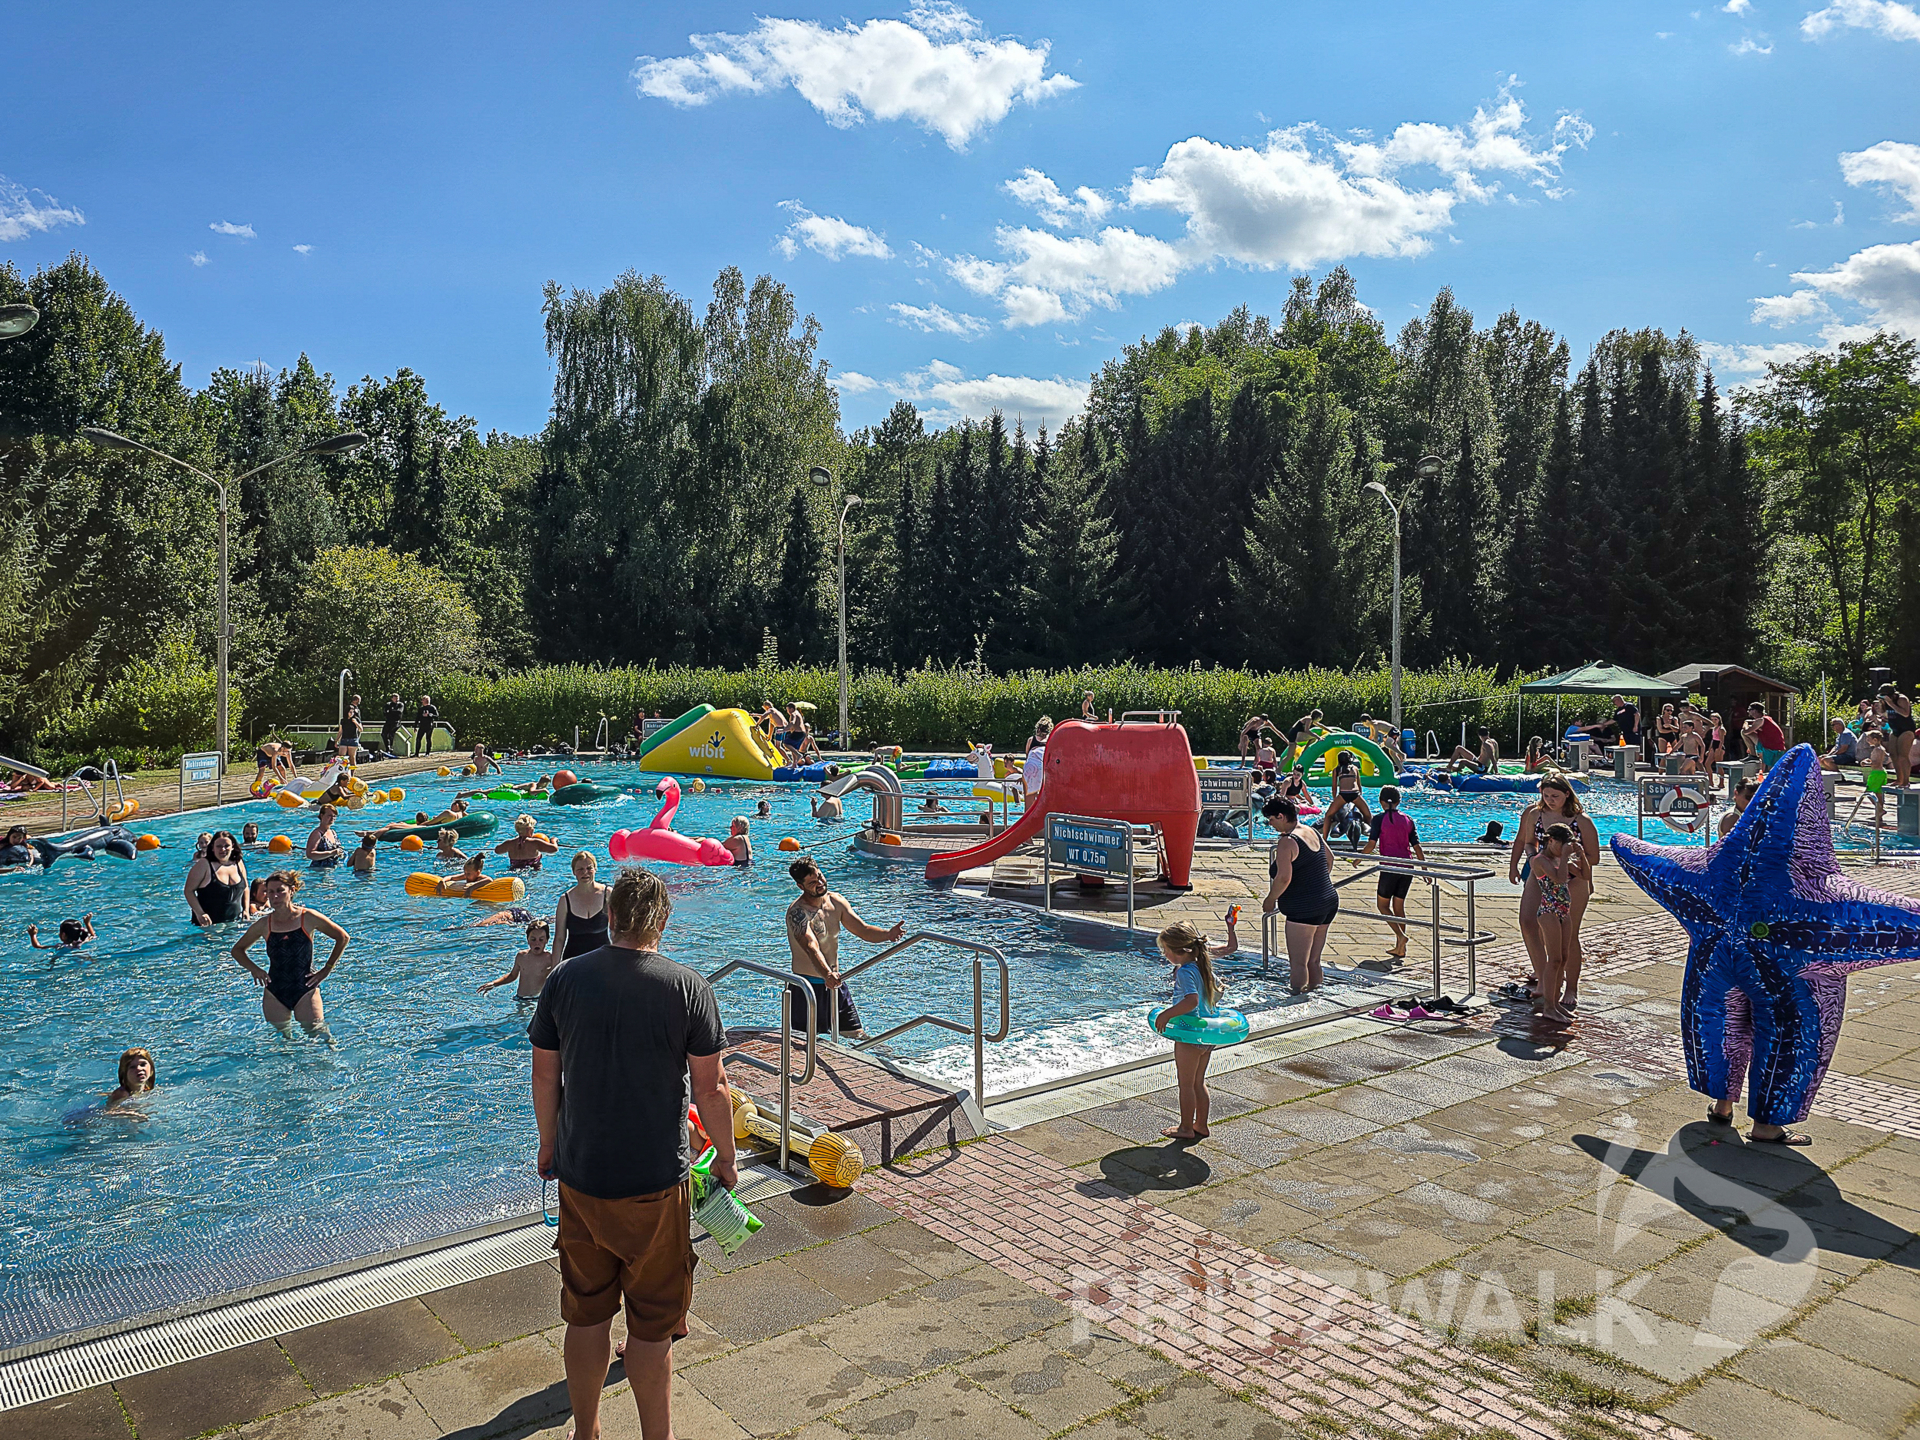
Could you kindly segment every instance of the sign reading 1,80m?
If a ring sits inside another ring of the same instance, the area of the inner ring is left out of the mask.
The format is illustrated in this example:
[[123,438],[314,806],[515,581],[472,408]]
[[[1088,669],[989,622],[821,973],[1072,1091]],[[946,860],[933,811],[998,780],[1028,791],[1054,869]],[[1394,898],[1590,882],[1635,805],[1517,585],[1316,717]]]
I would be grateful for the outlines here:
[[1129,827],[1123,822],[1106,822],[1061,815],[1048,815],[1047,852],[1052,862],[1079,873],[1104,875],[1125,878],[1129,873],[1130,865],[1128,853]]

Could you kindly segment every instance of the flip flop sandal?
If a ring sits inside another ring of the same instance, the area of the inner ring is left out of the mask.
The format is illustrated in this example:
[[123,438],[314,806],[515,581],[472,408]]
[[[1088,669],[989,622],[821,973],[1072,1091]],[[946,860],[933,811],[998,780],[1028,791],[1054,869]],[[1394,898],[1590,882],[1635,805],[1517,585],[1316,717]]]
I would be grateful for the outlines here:
[[1785,1147],[1807,1147],[1813,1145],[1812,1137],[1801,1132],[1785,1131],[1778,1137],[1755,1137],[1750,1134],[1748,1138],[1750,1143],[1774,1145]]
[[1415,1004],[1406,1013],[1406,1018],[1416,1020],[1435,1018],[1434,1013],[1421,1004]]
[[1369,1013],[1372,1018],[1387,1020],[1403,1019],[1407,1013],[1396,1009],[1390,1004],[1384,1004]]
[[1733,1118],[1731,1114],[1721,1115],[1716,1109],[1709,1107],[1706,1116],[1709,1123],[1720,1126],[1732,1127],[1733,1123]]

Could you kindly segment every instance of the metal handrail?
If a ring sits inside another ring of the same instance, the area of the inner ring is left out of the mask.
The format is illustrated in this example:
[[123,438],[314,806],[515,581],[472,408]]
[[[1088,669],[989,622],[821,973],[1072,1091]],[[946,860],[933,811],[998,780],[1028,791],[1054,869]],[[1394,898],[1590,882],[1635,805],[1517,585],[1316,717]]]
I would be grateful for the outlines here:
[[[1475,882],[1498,877],[1493,870],[1466,865],[1417,861],[1409,857],[1373,856],[1372,863],[1332,882],[1336,889],[1381,872],[1407,875],[1426,879],[1458,881],[1464,884],[1466,909],[1465,926],[1444,924],[1441,917],[1439,884],[1431,885],[1432,920],[1341,907],[1340,914],[1387,924],[1428,930],[1432,938],[1431,951],[1433,992],[1436,997],[1443,992],[1442,951],[1444,944],[1464,948],[1467,956],[1467,995],[1477,994],[1477,947],[1498,939],[1492,930],[1482,931],[1477,924]],[[1276,950],[1282,948],[1277,939],[1278,924],[1285,918],[1276,909],[1262,914],[1262,970],[1265,974]],[[1463,937],[1456,940],[1444,939],[1448,935]]]
[[[710,986],[743,969],[780,982],[780,1060],[777,1067],[755,1057],[736,1052],[723,1058],[732,1060],[778,1075],[780,1082],[780,1127],[779,1164],[783,1172],[789,1161],[792,1132],[792,1090],[796,1085],[805,1087],[814,1077],[818,1037],[817,999],[804,977],[750,961],[735,960],[706,976]],[[805,997],[808,1015],[804,1069],[798,1077],[791,1073],[792,1031],[792,1013],[788,998],[794,981]]]
[[1134,719],[1146,720],[1150,716],[1153,723],[1166,724],[1178,724],[1182,714],[1179,710],[1160,709],[1152,710],[1123,711],[1118,722],[1123,725]]
[[113,808],[115,813],[124,811],[127,803],[120,773],[115,760],[109,757],[101,771],[101,794],[97,798],[82,771],[90,767],[82,767],[66,777],[61,790],[61,828],[63,832],[68,829],[68,785],[77,782],[88,799],[97,823],[119,823],[112,820],[105,801],[107,783],[111,780],[118,803]]
[[[843,982],[925,941],[946,945],[973,953],[973,1022],[971,1027],[937,1016],[922,1014],[854,1046],[864,1051],[921,1025],[930,1025],[973,1038],[975,1102],[984,1108],[986,1101],[984,1085],[984,1044],[1003,1042],[1010,1032],[1010,991],[1008,966],[1004,953],[996,947],[934,932],[917,932],[840,974]],[[999,970],[999,1019],[997,1031],[987,1035],[984,1025],[983,956],[991,956]],[[840,1044],[838,1004],[833,1006],[831,1037]]]

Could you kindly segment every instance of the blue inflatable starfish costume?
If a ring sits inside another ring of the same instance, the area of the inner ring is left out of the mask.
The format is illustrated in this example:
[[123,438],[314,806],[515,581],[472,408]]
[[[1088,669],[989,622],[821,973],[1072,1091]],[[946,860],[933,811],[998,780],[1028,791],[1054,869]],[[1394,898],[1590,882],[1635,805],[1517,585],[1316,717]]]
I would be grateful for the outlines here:
[[1758,1122],[1783,1126],[1805,1118],[1834,1052],[1845,1008],[1847,974],[1856,969],[1920,959],[1920,901],[1863,886],[1841,873],[1835,857],[1824,790],[1814,750],[1800,744],[1772,767],[1727,838],[1711,848],[1657,846],[1622,834],[1612,838],[1612,850],[1627,875],[1682,923],[1690,938],[1681,1003],[1681,1021],[1690,1085],[1713,1099],[1737,1099],[1750,1070],[1749,1114]]

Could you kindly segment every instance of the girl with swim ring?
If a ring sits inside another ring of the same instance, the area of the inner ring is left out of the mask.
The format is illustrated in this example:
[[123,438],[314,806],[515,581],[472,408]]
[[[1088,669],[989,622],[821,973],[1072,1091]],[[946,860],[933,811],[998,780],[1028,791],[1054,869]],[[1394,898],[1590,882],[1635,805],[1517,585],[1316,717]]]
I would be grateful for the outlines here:
[[[1216,947],[1190,922],[1179,922],[1160,931],[1156,939],[1162,959],[1174,968],[1172,979],[1177,1001],[1154,1015],[1154,1028],[1165,1036],[1169,1022],[1187,1014],[1205,1018],[1215,1016],[1225,987],[1213,972],[1212,959],[1233,953],[1238,947],[1235,930],[1236,912],[1227,912],[1227,943]],[[1180,1125],[1160,1132],[1165,1138],[1186,1141],[1207,1138],[1210,1101],[1204,1078],[1214,1047],[1174,1040],[1174,1054],[1180,1101]]]
[[248,877],[238,844],[230,833],[224,830],[211,835],[206,851],[194,860],[185,879],[184,891],[193,925],[204,926],[243,920],[251,913],[248,903]]
[[[324,1013],[318,987],[332,974],[349,943],[349,933],[320,913],[293,903],[302,881],[295,871],[277,871],[267,878],[265,889],[268,911],[254,922],[230,950],[237,963],[265,988],[261,1003],[265,1020],[286,1034],[291,1019],[298,1018],[310,1034],[325,1034]],[[313,970],[313,936],[317,932],[333,941],[333,951],[323,968]],[[269,966],[264,970],[248,956],[253,944],[264,940]]]

